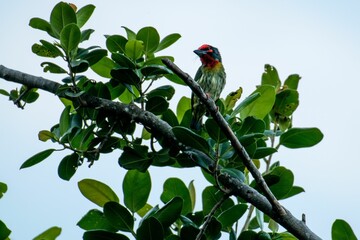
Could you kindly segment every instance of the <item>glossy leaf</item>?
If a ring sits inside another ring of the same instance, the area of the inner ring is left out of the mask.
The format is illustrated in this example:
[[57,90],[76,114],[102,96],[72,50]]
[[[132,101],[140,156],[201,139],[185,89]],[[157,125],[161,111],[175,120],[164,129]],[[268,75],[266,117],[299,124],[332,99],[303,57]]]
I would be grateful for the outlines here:
[[148,99],[145,106],[145,110],[151,112],[156,115],[160,115],[168,109],[169,105],[168,101],[163,97],[159,96],[155,96],[153,97]]
[[260,93],[256,92],[252,94],[244,99],[233,111],[230,115],[231,118],[235,117],[238,114],[246,107],[256,101],[261,95]]
[[248,207],[246,204],[239,204],[235,205],[222,212],[218,217],[218,221],[221,223],[224,230],[230,228],[231,228],[231,226],[241,218],[246,211]]
[[[291,190],[293,186],[294,178],[294,176],[292,172],[284,167],[276,167],[271,171],[267,174],[264,175],[264,179],[268,184],[272,192],[277,199],[283,199]],[[272,179],[276,179],[274,183],[271,183]]]
[[32,28],[44,31],[48,33],[49,35],[54,37],[55,36],[51,27],[50,23],[47,21],[43,19],[35,17],[36,18],[31,18],[29,24]]
[[130,212],[124,207],[118,203],[116,202],[106,202],[104,206],[104,214],[105,216],[114,227],[119,230],[127,232],[131,232],[133,230],[134,220],[134,219]]
[[5,96],[10,96],[10,95],[6,90],[2,89],[0,89],[0,94],[1,94]]
[[[202,197],[203,213],[205,216],[210,213],[211,210],[217,202],[219,202],[222,197],[223,197],[224,193],[217,189],[217,188],[213,186],[209,186],[204,189],[202,193]],[[217,216],[222,212],[235,205],[231,199],[227,199],[215,213],[215,216]]]
[[1,199],[5,192],[6,194],[7,191],[7,185],[5,183],[1,182],[0,183],[0,197]]
[[40,141],[46,142],[46,141],[54,138],[54,134],[51,132],[47,130],[43,130],[38,133],[38,137]]
[[212,139],[217,143],[221,143],[227,141],[227,138],[223,132],[215,121],[214,119],[210,118],[205,122],[205,127],[207,132]]
[[147,65],[140,69],[142,74],[146,77],[149,78],[153,77],[157,77],[157,78],[162,75],[168,74],[172,74],[172,71],[167,68],[167,67],[159,65]]
[[36,154],[28,159],[21,165],[20,169],[27,168],[32,166],[41,162],[51,155],[55,150],[56,149],[49,149],[45,150]]
[[111,74],[110,74],[112,69],[115,68],[116,65],[112,60],[107,57],[104,57],[96,63],[92,65],[91,64],[91,69],[100,76],[106,78],[111,78]]
[[191,102],[190,98],[186,97],[183,96],[178,103],[176,111],[176,113],[178,120],[179,124],[181,122],[187,110],[191,109]]
[[81,34],[80,43],[84,41],[89,40],[90,36],[95,30],[91,29],[87,29],[82,31],[81,30]]
[[123,181],[123,185],[124,201],[125,205],[130,211],[135,212],[139,210],[144,207],[148,199],[151,189],[151,179],[148,170],[143,173],[136,170],[129,170],[126,174]]
[[32,239],[35,240],[55,240],[61,233],[61,228],[57,227],[52,227],[48,229],[34,238]]
[[156,52],[160,51],[166,48],[167,48],[176,42],[181,36],[181,35],[177,33],[172,33],[174,34],[171,34],[167,36],[162,39],[157,47],[158,48],[154,51]]
[[243,172],[237,169],[233,168],[222,168],[220,171],[220,173],[225,174],[225,173],[241,182],[245,182],[245,176]]
[[251,116],[246,118],[245,118],[241,125],[240,130],[239,128],[236,132],[239,136],[243,136],[248,135],[254,133],[264,133],[265,129],[265,125],[264,121]]
[[144,45],[143,44],[144,47],[143,49],[146,55],[152,53],[156,50],[158,46],[160,41],[160,37],[157,31],[154,27],[145,27],[141,29],[137,32],[136,39],[142,41]]
[[136,68],[136,66],[134,62],[129,58],[126,55],[118,53],[112,53],[111,58],[122,68],[130,69],[135,70]]
[[274,104],[275,100],[275,89],[273,86],[263,85],[257,88],[251,95],[259,93],[261,97],[255,98],[257,99],[250,103],[240,111],[240,116],[243,120],[244,119],[249,116],[251,116],[255,117],[259,119],[263,119],[271,110]]
[[291,74],[293,75],[289,75],[287,79],[286,79],[284,83],[284,87],[295,90],[297,90],[299,81],[300,81],[301,77],[297,74]]
[[161,224],[156,218],[152,217],[149,218],[144,220],[141,225],[137,230],[137,240],[147,240],[164,239],[164,233],[163,228]]
[[161,86],[152,90],[148,93],[147,94],[147,98],[151,98],[156,96],[160,96],[166,98],[166,100],[170,101],[175,93],[175,88],[173,86],[169,85],[164,85],[162,86]]
[[140,87],[140,79],[138,75],[131,69],[125,68],[118,68],[120,69],[115,69],[111,70],[111,76],[119,81],[119,82],[129,84],[135,86],[138,90]]
[[255,210],[256,220],[261,230],[261,232],[264,228],[264,213],[259,210],[260,209],[255,208]]
[[68,54],[70,54],[70,52],[77,48],[80,42],[81,38],[81,33],[79,27],[74,23],[73,23],[65,26],[62,30],[60,34],[60,43],[61,45]]
[[85,197],[92,202],[101,207],[103,207],[106,203],[110,201],[115,202],[119,202],[119,199],[115,192],[107,185],[99,181],[92,179],[84,179],[78,182],[78,187],[83,196]]
[[71,106],[66,106],[62,112],[60,118],[59,124],[60,134],[61,136],[65,134],[70,128],[71,124],[70,121],[70,110]]
[[5,240],[9,239],[8,236],[10,235],[11,231],[5,224],[5,223],[0,220],[0,239],[4,239]]
[[174,113],[171,109],[167,109],[163,114],[162,112],[162,120],[166,121],[170,126],[175,127],[173,126],[177,126],[179,125],[176,115]]
[[125,46],[128,40],[124,37],[120,35],[112,35],[108,37],[107,36],[106,42],[106,46],[109,51],[113,53],[119,52],[120,53],[125,53]]
[[86,22],[88,21],[92,14],[95,8],[95,6],[91,4],[87,5],[78,10],[76,13],[77,24],[79,28],[80,28],[85,25]]
[[95,64],[101,60],[101,59],[107,55],[107,51],[104,49],[96,49],[94,50],[89,52],[81,57],[81,59],[87,61],[89,64],[91,66]]
[[280,137],[280,144],[288,148],[300,148],[309,147],[313,146],[317,144],[323,139],[323,135],[321,131],[317,128],[292,128],[283,133]]
[[275,116],[284,116],[288,117],[292,115],[293,113],[297,108],[299,104],[299,93],[295,90],[290,89],[286,89],[276,94],[276,100],[272,111]]
[[[153,208],[150,204],[146,203],[143,207],[136,212],[140,217],[144,217],[152,208],[153,210]],[[157,211],[156,209],[155,211]]]
[[40,64],[43,69],[44,72],[48,72],[58,74],[67,73],[66,70],[65,70],[59,66],[53,63],[49,62],[44,62]]
[[294,196],[303,192],[305,192],[305,190],[301,187],[297,186],[293,186],[290,190],[282,199],[290,198],[290,197]]
[[189,184],[188,188],[190,196],[191,201],[192,211],[194,211],[196,200],[196,192],[194,184],[194,180],[192,180]]
[[226,111],[228,111],[234,108],[235,105],[240,98],[242,94],[243,91],[241,87],[239,87],[236,91],[230,92],[225,99],[225,107]]
[[136,40],[130,40],[126,43],[125,48],[125,54],[132,59],[135,60],[139,59],[143,54],[144,45],[142,41]]
[[88,231],[83,234],[83,240],[129,240],[129,238],[124,235],[116,233],[106,231],[102,230],[95,230],[91,231]]
[[175,74],[169,74],[165,75],[166,78],[171,81],[175,83],[180,85],[187,86],[185,82],[178,76]]
[[83,216],[77,224],[79,227],[85,230],[95,230],[99,229],[114,232],[118,231],[111,225],[111,224],[107,219],[102,212],[96,209],[92,209]]
[[183,204],[185,204],[184,200],[180,197],[174,197],[169,201],[161,208],[152,215],[155,218],[160,222],[164,230],[169,227],[172,224],[179,218],[181,213],[185,211],[181,210],[184,209]]
[[86,151],[88,148],[91,142],[94,138],[94,134],[93,131],[95,127],[95,124],[94,124],[84,129],[82,129],[78,131],[76,135],[72,138],[70,143],[72,147],[80,151]]
[[177,139],[184,144],[199,150],[205,153],[208,153],[210,149],[208,144],[206,140],[199,135],[193,132],[187,128],[179,126],[176,126],[172,128],[172,130]]
[[219,239],[221,236],[221,232],[222,226],[220,222],[213,216],[211,216],[211,221],[210,219],[209,225],[205,232],[206,235],[208,239]]
[[129,170],[134,169],[136,169],[142,172],[145,172],[151,164],[151,160],[148,156],[148,147],[144,146],[140,146],[138,150],[133,149],[128,147],[125,147],[123,152],[119,158],[119,165],[124,168]]
[[350,225],[345,221],[341,219],[338,219],[333,223],[331,232],[332,238],[332,240],[357,240],[357,238],[354,233]]
[[136,33],[130,29],[124,26],[121,27],[124,28],[127,34],[127,36],[128,40],[132,40],[136,39]]
[[184,183],[183,182],[183,181],[177,178],[168,178],[164,183],[163,187],[163,191],[160,197],[161,200],[165,203],[176,197],[180,197],[183,201],[183,207],[181,211],[182,214],[184,215],[192,211],[192,204],[190,194],[188,189]]
[[64,180],[69,181],[76,171],[78,166],[79,156],[75,153],[73,153],[73,154],[65,156],[61,161],[58,167],[58,174],[60,178]]
[[[54,46],[53,47],[49,47],[51,44],[49,46],[46,46],[35,43],[35,44],[32,45],[32,52],[39,56],[43,57],[47,57],[54,58],[62,55],[62,52]],[[43,41],[45,40],[40,40]]]
[[248,231],[245,231],[241,232],[238,238],[238,240],[258,240],[258,237],[256,232],[247,230]]
[[280,88],[281,84],[281,82],[277,71],[276,68],[268,64],[266,64],[264,73],[262,74],[262,78],[261,85],[270,85],[274,87],[277,91]]
[[252,157],[255,159],[260,159],[270,155],[277,152],[278,151],[274,148],[268,147],[257,147],[255,152]]
[[73,23],[76,24],[77,22],[75,11],[72,9],[70,5],[64,2],[59,2],[53,9],[50,16],[50,24],[53,31],[56,36],[60,36],[60,33],[66,25]]

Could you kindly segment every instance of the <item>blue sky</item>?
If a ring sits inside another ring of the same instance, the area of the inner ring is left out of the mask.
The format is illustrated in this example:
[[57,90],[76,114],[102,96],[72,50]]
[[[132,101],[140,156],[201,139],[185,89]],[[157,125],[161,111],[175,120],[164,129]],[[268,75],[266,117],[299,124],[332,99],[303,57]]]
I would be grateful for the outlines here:
[[[359,104],[358,91],[360,84],[358,71],[360,67],[360,3],[356,1],[234,1],[179,1],[173,3],[169,1],[73,1],[80,7],[91,2],[97,7],[87,26],[96,30],[88,44],[105,46],[103,34],[124,34],[122,26],[126,26],[136,31],[145,26],[155,26],[163,37],[176,31],[183,36],[174,46],[166,50],[166,54],[175,56],[176,63],[188,73],[195,74],[200,62],[192,51],[205,42],[220,48],[227,75],[227,83],[223,95],[241,86],[244,90],[244,96],[252,92],[260,80],[264,64],[269,63],[277,68],[282,79],[295,72],[303,76],[299,87],[300,95],[300,105],[294,116],[294,127],[319,127],[326,136],[320,144],[310,149],[288,150],[282,147],[275,158],[295,173],[295,185],[303,186],[307,192],[282,203],[300,219],[301,213],[306,213],[308,226],[324,239],[329,239],[332,222],[339,217],[350,223],[359,238],[360,213],[358,205],[360,194],[358,190],[360,159],[358,154],[359,142]],[[25,159],[39,151],[56,146],[38,141],[37,134],[40,130],[48,129],[58,121],[62,106],[52,94],[42,92],[40,100],[22,110],[16,108],[4,97],[0,97],[0,144],[0,181],[7,183],[9,190],[0,201],[0,217],[12,231],[12,239],[27,239],[35,236],[47,228],[55,225],[63,228],[61,239],[81,239],[82,232],[75,224],[89,209],[97,207],[81,196],[76,183],[83,178],[95,178],[109,184],[122,199],[121,187],[124,171],[119,168],[117,162],[119,152],[103,158],[90,169],[84,165],[68,183],[57,177],[57,166],[63,154],[58,152],[42,163],[32,168],[19,171],[19,167]],[[43,73],[40,64],[44,60],[31,53],[31,45],[41,39],[49,39],[45,33],[29,28],[28,23],[33,16],[48,19],[52,8],[58,1],[19,1],[0,2],[0,65],[56,80],[62,77]],[[198,193],[207,184],[199,175],[199,169],[180,171],[151,168],[153,192],[149,201],[153,205],[160,201],[157,197],[161,191],[163,182],[167,177],[174,176],[182,178],[187,185],[194,178]],[[188,88],[177,87],[177,99],[183,95],[190,96]],[[18,86],[0,80],[0,88],[9,89]]]

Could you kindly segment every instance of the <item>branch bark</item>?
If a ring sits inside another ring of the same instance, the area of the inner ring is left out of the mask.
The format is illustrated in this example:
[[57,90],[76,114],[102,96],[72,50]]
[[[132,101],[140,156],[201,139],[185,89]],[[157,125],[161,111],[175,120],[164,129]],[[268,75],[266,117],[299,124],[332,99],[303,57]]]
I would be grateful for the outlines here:
[[[220,174],[218,177],[221,184],[230,189],[232,194],[242,198],[253,205],[276,221],[294,235],[300,239],[318,240],[322,239],[314,233],[301,221],[297,219],[287,210],[283,209],[286,213],[285,215],[280,214],[278,210],[274,209],[270,201],[254,189],[227,174]],[[164,138],[169,145],[177,148],[181,145],[178,141],[173,133],[170,125],[153,114],[143,110],[134,104],[125,104],[95,97],[84,93],[81,97],[81,104],[85,107],[97,109],[101,109],[115,116],[127,117],[155,131]],[[37,88],[55,94],[61,85],[54,81],[13,70],[0,65],[0,77],[8,81],[25,85],[30,88]],[[204,154],[203,156],[208,163],[213,162],[211,158]],[[215,106],[213,102],[206,103],[215,111]],[[243,148],[239,148],[240,154],[246,154]],[[191,148],[186,148],[187,154],[191,154]],[[192,80],[190,76],[184,73],[187,79]],[[219,112],[212,116],[218,118]],[[62,97],[70,98],[67,95]],[[198,88],[197,92],[202,89]]]

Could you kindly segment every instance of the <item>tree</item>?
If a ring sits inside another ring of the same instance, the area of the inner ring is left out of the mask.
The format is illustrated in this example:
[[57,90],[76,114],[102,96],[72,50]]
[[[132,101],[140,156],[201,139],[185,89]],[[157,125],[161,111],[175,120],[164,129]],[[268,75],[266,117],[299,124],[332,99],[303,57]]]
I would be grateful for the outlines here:
[[[180,34],[171,34],[161,39],[156,29],[152,27],[145,27],[136,32],[124,27],[127,36],[116,35],[106,36],[106,49],[95,47],[81,48],[83,42],[89,39],[93,29],[82,29],[94,10],[93,4],[77,10],[75,6],[60,2],[52,10],[49,22],[39,18],[32,18],[29,26],[47,32],[55,42],[40,40],[40,44],[33,44],[32,52],[42,57],[63,58],[66,68],[47,61],[42,64],[43,70],[56,74],[65,74],[62,84],[22,73],[0,66],[0,78],[24,85],[18,90],[0,91],[21,108],[39,98],[38,89],[56,94],[64,104],[59,123],[50,129],[39,132],[39,140],[44,141],[50,140],[60,145],[61,149],[47,149],[26,160],[20,168],[30,167],[44,160],[55,151],[62,150],[68,154],[60,162],[58,172],[60,179],[69,180],[86,160],[90,167],[99,160],[101,155],[120,149],[119,165],[128,170],[123,182],[124,204],[120,203],[115,193],[105,184],[93,179],[84,179],[78,183],[81,193],[103,209],[91,209],[77,224],[85,230],[84,239],[128,239],[121,232],[128,232],[140,239],[164,239],[196,239],[216,239],[222,233],[228,233],[231,239],[277,239],[282,238],[319,239],[303,222],[297,219],[277,201],[302,193],[303,189],[293,185],[293,173],[278,162],[272,162],[273,156],[281,146],[291,148],[309,147],[318,143],[324,137],[318,128],[297,128],[292,126],[292,116],[299,104],[297,87],[300,78],[297,74],[291,75],[282,83],[274,66],[266,65],[260,85],[254,92],[239,103],[242,92],[241,87],[216,103],[207,97],[192,79],[173,64],[174,58],[157,56],[160,51],[170,46],[180,38]],[[164,184],[164,191],[160,197],[165,206],[148,206],[147,201],[151,188],[151,178],[147,169],[152,166],[187,168],[200,167],[211,185],[202,191],[203,210],[194,212],[195,190],[192,185],[187,187],[179,178],[170,178]],[[176,113],[168,107],[176,89],[171,84],[153,88],[153,83],[162,76],[177,84],[188,84],[208,108],[209,116],[201,132],[194,132],[188,129],[191,114],[189,98],[183,97],[178,104]],[[346,229],[351,233],[351,228],[342,221],[335,221],[333,231],[334,239],[344,239],[340,229]],[[104,83],[88,79],[84,74],[90,69],[108,80]],[[248,211],[243,232],[236,228],[238,220]],[[38,236],[51,235],[55,238],[60,229],[55,227]],[[289,231],[282,233],[278,231],[278,223]],[[138,224],[134,219],[135,213],[142,219]],[[259,173],[260,165],[266,165],[263,174]],[[6,191],[6,184],[1,184],[2,193]],[[1,231],[5,239],[10,231]],[[270,233],[266,232],[265,223],[269,224]],[[251,218],[255,209],[255,217]],[[7,229],[4,223],[2,229]]]

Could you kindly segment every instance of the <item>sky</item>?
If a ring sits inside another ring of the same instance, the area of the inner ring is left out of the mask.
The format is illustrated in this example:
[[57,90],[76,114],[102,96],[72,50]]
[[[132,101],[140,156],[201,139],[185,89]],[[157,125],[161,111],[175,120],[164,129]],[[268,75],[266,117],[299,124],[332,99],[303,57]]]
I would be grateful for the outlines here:
[[[283,81],[288,75],[296,73],[302,76],[299,87],[300,105],[294,115],[294,127],[319,127],[324,134],[323,142],[312,148],[292,150],[283,148],[273,157],[284,166],[292,170],[295,176],[295,184],[304,188],[305,192],[293,198],[283,201],[283,205],[299,218],[305,212],[308,226],[323,239],[331,239],[331,226],[335,219],[344,219],[351,225],[356,235],[360,238],[359,181],[360,158],[358,154],[360,131],[358,125],[360,111],[358,93],[360,86],[358,71],[360,67],[360,1],[309,1],[239,1],[235,0],[221,1],[142,1],[72,1],[79,7],[92,3],[97,7],[86,27],[96,29],[87,45],[105,46],[104,34],[125,34],[121,26],[125,26],[136,31],[145,26],[154,26],[162,37],[175,32],[180,33],[182,38],[163,53],[175,56],[176,64],[190,74],[194,75],[200,63],[193,51],[205,42],[219,48],[227,74],[227,84],[223,92],[223,96],[241,86],[246,97],[260,82],[265,63],[276,67]],[[69,182],[61,180],[57,175],[57,166],[65,153],[55,153],[45,161],[31,168],[18,170],[22,163],[29,157],[42,150],[59,146],[38,141],[37,135],[40,130],[49,129],[58,122],[63,106],[52,94],[41,92],[41,97],[36,103],[26,106],[25,110],[17,109],[5,96],[0,96],[0,181],[8,185],[8,191],[0,200],[0,218],[12,231],[11,240],[30,239],[52,226],[62,227],[62,233],[58,239],[81,239],[83,231],[75,224],[85,213],[96,206],[83,197],[77,187],[77,182],[85,178],[95,178],[111,186],[122,200],[121,184],[125,171],[118,166],[117,160],[120,152],[105,156],[90,169],[84,164]],[[40,17],[48,20],[52,9],[58,1],[32,1],[0,1],[0,64],[13,69],[59,81],[62,77],[43,72],[40,63],[47,60],[36,56],[31,51],[31,45],[42,39],[53,40],[43,32],[31,28],[27,25],[32,17]],[[151,167],[153,191],[148,202],[153,205],[160,202],[158,197],[162,190],[162,185],[166,178],[173,176],[179,177],[187,184],[194,178],[198,196],[207,183],[201,176],[198,169],[174,170]],[[184,87],[177,87],[176,100],[185,95],[190,97],[190,90]],[[0,88],[9,90],[20,86],[0,80]],[[197,210],[202,207],[198,201]]]

